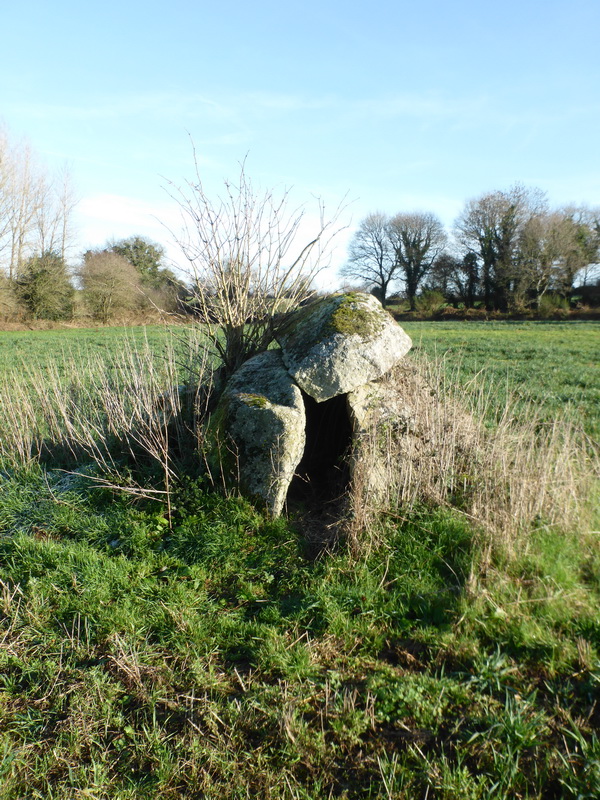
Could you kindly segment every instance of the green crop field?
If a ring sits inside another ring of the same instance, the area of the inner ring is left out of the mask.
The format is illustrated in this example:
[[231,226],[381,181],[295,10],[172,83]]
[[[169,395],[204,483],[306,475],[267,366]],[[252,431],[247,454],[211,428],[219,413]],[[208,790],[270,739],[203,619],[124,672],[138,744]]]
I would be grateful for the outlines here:
[[[89,360],[104,360],[108,362],[124,349],[131,350],[149,348],[159,356],[164,351],[166,344],[178,339],[179,329],[170,329],[159,326],[74,329],[15,332],[0,331],[0,376],[16,372],[22,373],[24,367],[33,366],[45,369],[55,365],[60,372],[65,372],[66,365],[72,358],[79,359],[83,368]],[[181,335],[185,340],[190,334],[182,328]]]
[[413,340],[415,350],[431,357],[444,357],[451,371],[459,370],[464,383],[478,373],[489,387],[497,408],[502,408],[509,394],[538,407],[547,418],[562,412],[596,438],[600,438],[600,322],[413,322],[402,325]]
[[[5,459],[0,464],[0,800],[179,800],[264,798],[268,800],[375,799],[600,798],[600,557],[596,438],[600,427],[599,323],[406,323],[415,345],[411,358],[440,357],[455,396],[483,390],[489,401],[487,425],[492,430],[510,396],[514,415],[505,429],[510,438],[534,406],[544,424],[532,429],[531,437],[559,414],[558,433],[575,423],[563,450],[538,450],[547,461],[548,498],[556,491],[558,508],[539,509],[518,531],[503,535],[500,524],[486,529],[454,494],[441,504],[389,505],[364,529],[314,558],[300,514],[271,521],[244,500],[215,493],[200,474],[182,475],[169,486],[170,505],[159,495],[127,493],[133,480],[157,479],[145,462],[139,468],[119,451],[111,487],[59,469],[51,453],[22,448],[21,458],[10,459],[7,443],[27,438],[13,426],[36,425],[40,406],[64,395],[67,410],[79,405],[84,425],[104,365],[112,377],[107,389],[129,386],[134,399],[154,361],[161,365],[172,334],[162,329],[0,333],[0,438]],[[164,380],[183,379],[195,352],[178,339],[175,369],[157,369],[155,392],[164,390]],[[513,484],[504,483],[490,504],[531,477],[515,463]],[[133,347],[146,354],[124,373],[114,367]],[[477,462],[464,484],[478,479]]]
[[[413,340],[413,357],[424,353],[429,357],[445,359],[451,372],[458,371],[464,383],[478,374],[491,389],[496,407],[502,408],[507,395],[516,395],[526,402],[532,402],[549,415],[564,412],[597,438],[600,433],[600,322],[411,322],[402,324]],[[70,353],[86,358],[109,358],[124,347],[149,347],[160,356],[167,341],[176,340],[179,349],[185,349],[180,341],[188,335],[185,328],[173,329],[151,326],[144,328],[107,328],[20,332],[0,332],[0,376],[7,371],[21,371],[24,364],[34,361],[43,366],[53,363],[60,365]]]

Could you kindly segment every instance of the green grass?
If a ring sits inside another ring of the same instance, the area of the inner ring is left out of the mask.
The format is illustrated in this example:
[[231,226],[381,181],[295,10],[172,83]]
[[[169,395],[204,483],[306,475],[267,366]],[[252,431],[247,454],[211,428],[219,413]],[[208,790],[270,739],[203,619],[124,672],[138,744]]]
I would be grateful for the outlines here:
[[[418,798],[597,798],[600,794],[599,687],[600,683],[600,549],[597,526],[565,531],[538,522],[513,552],[493,550],[463,514],[449,508],[390,508],[378,519],[378,542],[361,556],[343,546],[315,560],[305,545],[298,519],[268,520],[245,501],[212,493],[200,480],[183,480],[173,489],[171,521],[160,503],[91,487],[86,479],[37,465],[0,472],[0,800],[56,799],[229,798]],[[413,323],[405,327],[423,353],[437,348],[458,359],[465,379],[486,365],[501,402],[511,352],[517,354],[515,387],[538,400],[549,417],[568,394],[590,433],[597,431],[599,408],[590,398],[597,389],[597,365],[592,364],[585,388],[568,382],[591,361],[600,328],[595,324]],[[67,340],[80,343],[88,333],[16,334],[4,363],[15,366],[19,347],[58,359]],[[118,347],[123,334],[106,332],[106,350]],[[553,394],[538,385],[550,369]],[[153,346],[160,348],[164,333],[157,331]]]
[[434,789],[438,797],[594,797],[600,786],[595,701],[600,680],[598,606],[600,599],[600,554],[594,548],[583,554],[580,539],[539,531],[522,561],[491,571],[483,592],[473,596],[467,587],[477,546],[468,524],[448,511],[417,511],[404,520],[386,519],[386,545],[359,562],[344,550],[315,562],[307,557],[294,527],[284,520],[268,521],[244,501],[221,498],[194,484],[180,488],[171,531],[159,506],[136,507],[104,490],[91,496],[81,483],[65,488],[58,477],[35,470],[3,480],[0,510],[0,637],[0,743],[3,798],[306,797],[416,797]]
[[563,412],[596,439],[600,438],[600,322],[409,322],[401,324],[414,341],[413,352],[445,357],[453,374],[458,368],[464,383],[480,373],[493,395],[494,407],[502,409],[508,396],[521,398],[522,402],[535,404],[548,419]]
[[190,350],[189,341],[196,341],[198,328],[154,326],[51,330],[43,331],[0,331],[0,375],[16,373],[22,374],[24,366],[40,366],[43,370],[53,366],[59,374],[68,376],[72,360],[77,360],[82,367],[86,364],[105,361],[110,362],[123,351],[150,350],[160,359],[168,348],[172,348],[185,369]]
[[96,352],[100,353],[118,348],[124,339],[141,344],[146,340],[158,349],[164,341],[164,328],[159,326],[126,328],[122,327],[104,328],[47,330],[41,331],[0,331],[0,373],[19,365],[22,360],[27,360],[33,356],[47,362],[61,362],[65,354],[73,352]]
[[[458,369],[465,383],[479,373],[494,393],[494,406],[503,409],[507,395],[517,396],[540,407],[548,417],[565,411],[591,435],[600,439],[600,415],[597,410],[600,405],[600,322],[464,322],[407,322],[401,324],[413,340],[413,355],[423,354],[445,358],[453,375]],[[18,370],[33,358],[43,365],[56,364],[60,369],[70,353],[81,354],[88,359],[113,355],[125,346],[148,347],[159,355],[172,334],[178,339],[186,337],[186,328],[169,329],[158,325],[136,328],[108,328],[15,332],[0,332],[0,375],[8,371]]]

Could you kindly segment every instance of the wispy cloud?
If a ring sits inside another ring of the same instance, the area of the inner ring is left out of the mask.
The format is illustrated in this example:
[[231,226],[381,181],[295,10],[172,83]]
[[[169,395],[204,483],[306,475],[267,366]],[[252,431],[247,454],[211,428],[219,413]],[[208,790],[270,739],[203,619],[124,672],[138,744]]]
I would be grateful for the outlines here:
[[79,103],[62,104],[46,103],[13,103],[9,110],[34,119],[58,118],[68,122],[78,122],[117,119],[123,119],[128,117],[147,116],[166,118],[182,117],[191,119],[195,117],[208,115],[221,118],[229,117],[233,112],[227,106],[204,95],[196,93],[186,94],[175,92],[159,92],[153,93],[129,94],[109,97],[99,97]]
[[427,97],[414,93],[400,93],[349,99],[338,94],[308,95],[257,90],[246,92],[221,95],[218,100],[206,93],[166,91],[91,98],[67,104],[15,102],[7,110],[32,119],[58,119],[68,122],[78,122],[147,117],[167,119],[190,120],[207,117],[218,120],[242,120],[244,116],[264,112],[289,113],[319,111],[346,112],[382,119],[403,116],[426,118],[437,118],[460,115],[468,111],[479,112],[488,105],[487,98],[477,97],[459,101],[452,97],[431,95]]
[[77,206],[76,213],[81,240],[87,248],[101,245],[108,239],[118,239],[127,237],[135,233],[163,242],[170,238],[169,231],[177,231],[181,222],[179,208],[175,202],[166,198],[164,202],[149,202],[139,198],[113,194],[97,194],[84,197]]
[[336,106],[340,102],[332,95],[314,96],[304,96],[297,94],[280,93],[263,91],[257,91],[242,94],[238,96],[237,100],[240,105],[253,107],[265,110],[297,112],[301,111],[320,110]]
[[354,112],[380,119],[384,118],[411,117],[434,119],[457,115],[461,111],[457,107],[456,101],[448,97],[440,96],[426,96],[408,93],[389,94],[360,99],[349,106]]
[[345,105],[346,111],[350,116],[379,121],[387,121],[397,119],[410,119],[447,125],[449,131],[458,132],[492,125],[508,132],[520,128],[570,123],[576,121],[581,125],[587,118],[592,119],[598,115],[598,103],[592,103],[584,107],[579,103],[570,103],[566,100],[561,104],[550,105],[539,103],[526,92],[519,95],[513,88],[504,92],[481,92],[471,93],[467,90],[450,93],[431,93],[426,95],[414,93],[388,93],[366,98],[359,98]]

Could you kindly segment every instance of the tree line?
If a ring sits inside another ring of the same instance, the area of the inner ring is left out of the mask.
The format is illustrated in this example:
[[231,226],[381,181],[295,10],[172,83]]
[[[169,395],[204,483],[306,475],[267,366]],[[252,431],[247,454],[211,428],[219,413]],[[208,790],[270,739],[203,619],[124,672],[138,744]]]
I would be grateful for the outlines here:
[[401,213],[391,216],[378,212],[370,214],[362,220],[349,245],[348,260],[340,272],[344,278],[359,282],[373,291],[385,305],[393,290],[401,285],[411,310],[416,310],[419,293],[436,292],[448,301],[470,308],[480,304],[488,310],[517,311],[539,307],[548,294],[569,299],[577,278],[585,283],[600,258],[600,211],[581,207],[551,209],[542,190],[516,185],[506,191],[494,191],[468,201],[448,234],[438,217],[431,213]]
[[49,175],[26,143],[13,143],[5,131],[0,131],[0,319],[24,319],[69,320],[75,315],[84,315],[103,323],[155,308],[170,311],[178,310],[189,291],[166,265],[163,247],[137,235],[85,252],[76,266],[71,266],[69,262],[74,240],[72,219],[77,200],[68,171],[64,169],[53,175]]
[[[320,233],[288,264],[285,258],[302,216],[291,217],[287,234],[281,235],[279,216],[269,229],[271,195],[257,196],[243,170],[237,191],[226,181],[226,196],[213,207],[204,193],[199,176],[188,184],[193,199],[178,192],[173,195],[189,228],[178,243],[189,264],[188,286],[166,266],[164,248],[138,235],[85,252],[75,268],[67,260],[73,247],[72,220],[76,199],[67,170],[49,176],[26,144],[15,144],[0,130],[0,319],[21,318],[60,320],[86,315],[104,324],[155,309],[191,313],[210,323],[226,317],[234,338],[241,336],[250,319],[270,320],[274,310],[310,294],[311,269],[306,270],[314,249],[321,251],[323,234],[329,235],[334,221],[322,225]],[[361,221],[350,243],[347,261],[340,275],[373,291],[384,304],[401,288],[413,311],[423,293],[438,294],[443,300],[467,308],[482,306],[489,310],[516,311],[539,307],[547,296],[570,299],[575,281],[587,281],[600,260],[600,211],[581,207],[551,209],[542,191],[517,185],[506,191],[494,191],[467,202],[449,233],[433,213],[370,214]],[[285,209],[285,194],[279,214]]]
[[13,276],[4,275],[0,280],[0,318],[63,321],[83,316],[104,324],[157,310],[169,312],[185,311],[189,290],[172,271],[163,265],[164,251],[161,246],[137,235],[84,253],[80,264],[74,268],[69,267],[64,257],[56,250],[34,253],[19,263]]

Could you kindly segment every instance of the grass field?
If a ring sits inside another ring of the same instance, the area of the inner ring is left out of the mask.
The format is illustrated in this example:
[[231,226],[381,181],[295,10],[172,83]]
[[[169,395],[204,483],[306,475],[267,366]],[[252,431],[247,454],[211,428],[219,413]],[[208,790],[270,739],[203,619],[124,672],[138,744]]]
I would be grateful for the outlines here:
[[[495,408],[504,408],[507,395],[518,395],[524,402],[533,403],[550,416],[563,413],[582,425],[591,436],[600,437],[600,322],[418,322],[402,323],[413,340],[413,354],[446,359],[450,372],[458,372],[464,383],[478,374],[490,388]],[[88,358],[108,358],[125,345],[148,346],[159,355],[163,351],[166,340],[179,342],[180,337],[185,338],[185,328],[168,330],[157,325],[143,328],[107,328],[20,332],[0,332],[0,375],[13,370],[21,371],[24,364],[33,360],[45,366],[51,363],[62,365],[67,354],[76,353]]]
[[11,373],[23,374],[24,366],[46,370],[54,366],[60,374],[68,374],[70,364],[74,359],[83,368],[87,362],[100,362],[109,363],[122,350],[142,350],[149,347],[159,358],[167,346],[174,346],[179,349],[188,349],[179,342],[180,334],[184,340],[191,336],[190,329],[167,328],[159,326],[123,328],[125,327],[34,331],[0,331],[0,375]]
[[[461,798],[596,798],[600,796],[600,565],[599,520],[582,500],[580,524],[562,528],[539,516],[510,548],[496,546],[458,507],[388,507],[377,521],[377,545],[358,553],[344,544],[315,560],[306,550],[298,519],[268,520],[244,500],[215,495],[200,478],[182,479],[173,488],[170,520],[161,502],[126,495],[34,462],[0,472],[0,800],[219,798],[348,798]],[[507,391],[519,394],[518,410],[531,399],[547,421],[560,410],[594,436],[600,428],[600,326],[596,323],[412,323],[405,326],[416,345],[416,357],[438,352],[467,388],[482,368],[491,401],[502,409]],[[19,372],[21,359],[60,364],[71,343],[82,353],[116,353],[123,348],[123,330],[0,334],[0,374]],[[161,354],[165,332],[153,328],[146,337]],[[58,367],[65,382],[70,368]]]
[[402,324],[413,340],[415,351],[445,358],[451,371],[459,368],[464,381],[480,373],[492,393],[495,407],[502,409],[508,395],[519,397],[525,403],[534,403],[548,418],[560,413],[583,427],[589,434],[600,440],[600,323],[596,322],[414,322]]

